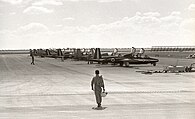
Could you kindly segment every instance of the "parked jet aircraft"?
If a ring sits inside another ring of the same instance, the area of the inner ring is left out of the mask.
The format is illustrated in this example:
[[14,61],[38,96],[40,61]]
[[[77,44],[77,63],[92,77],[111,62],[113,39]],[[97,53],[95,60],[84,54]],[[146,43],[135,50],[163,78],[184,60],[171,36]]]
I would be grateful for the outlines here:
[[195,54],[191,54],[187,57],[185,58],[190,59],[195,58]]
[[74,49],[73,56],[72,58],[76,60],[85,60],[86,61],[91,58],[92,55],[93,57],[94,53],[94,49],[93,48],[89,49],[83,49],[77,48],[79,49]]
[[118,57],[117,55],[107,56],[102,56],[100,50],[100,48],[96,48],[95,53],[93,59],[90,59],[91,62],[96,62],[104,64],[112,63],[113,64],[119,64],[121,66],[126,65],[124,66],[129,66],[129,64],[153,64],[151,65],[156,66],[156,63],[160,60],[153,58],[151,58],[147,56],[142,57],[141,55],[135,55],[135,54],[136,49],[134,48],[132,48],[132,52],[131,53],[122,55],[123,54],[118,54]]
[[71,52],[69,52],[64,51],[63,53],[61,49],[36,49],[38,50],[34,49],[33,51],[36,57],[37,56],[43,57],[56,58],[61,58],[63,60],[69,58],[73,57],[71,56],[73,55],[69,53]]
[[33,54],[36,56],[45,57],[47,54],[45,50],[43,49],[33,49]]
[[60,49],[51,50],[47,49],[46,52],[47,52],[47,56],[45,57],[59,58],[61,58],[63,60],[68,58],[72,58],[72,56],[71,52],[66,52],[65,50],[63,51]]

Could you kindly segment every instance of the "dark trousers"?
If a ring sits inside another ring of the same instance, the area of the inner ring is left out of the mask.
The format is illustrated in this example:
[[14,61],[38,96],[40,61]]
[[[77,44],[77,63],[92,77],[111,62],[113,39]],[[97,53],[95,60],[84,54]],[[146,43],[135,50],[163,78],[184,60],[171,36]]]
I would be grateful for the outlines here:
[[97,101],[98,106],[101,106],[102,99],[101,95],[101,91],[95,91],[96,103]]
[[34,62],[34,57],[32,57],[32,60],[31,65],[35,65]]

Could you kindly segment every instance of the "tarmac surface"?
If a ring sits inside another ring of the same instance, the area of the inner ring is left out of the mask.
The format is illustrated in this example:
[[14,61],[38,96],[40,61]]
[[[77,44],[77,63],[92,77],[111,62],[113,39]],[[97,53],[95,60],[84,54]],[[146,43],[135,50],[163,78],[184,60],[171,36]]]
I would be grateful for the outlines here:
[[[84,61],[78,61],[66,60],[62,63],[60,59],[42,58],[35,57],[35,65],[31,65],[31,57],[26,54],[19,54],[17,55],[11,54],[9,55],[0,55],[0,119],[49,119],[127,119],[195,119],[195,72],[187,73],[165,73],[143,74],[135,71],[152,70],[162,70],[164,66],[172,64],[188,65],[195,62],[194,58],[192,59],[159,58],[160,60],[156,67],[149,64],[147,65],[132,65],[129,67],[123,67],[108,65],[91,64],[89,65]],[[90,87],[90,83],[96,69],[100,69],[100,74],[103,75],[106,90],[108,94],[103,100],[102,106],[107,108],[104,110],[94,110],[91,108],[96,106],[94,94]]]

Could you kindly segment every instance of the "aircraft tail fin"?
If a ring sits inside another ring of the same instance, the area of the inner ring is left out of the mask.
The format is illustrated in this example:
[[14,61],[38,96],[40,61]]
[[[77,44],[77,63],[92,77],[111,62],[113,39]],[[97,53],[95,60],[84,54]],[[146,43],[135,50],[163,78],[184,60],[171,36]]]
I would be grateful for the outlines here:
[[77,59],[81,58],[82,56],[82,54],[81,49],[74,49],[74,58]]
[[57,49],[57,55],[59,56],[63,56],[62,50],[61,49]]
[[46,49],[46,55],[51,55],[51,54],[49,50],[50,49]]
[[131,50],[131,54],[133,54],[134,55],[136,51],[136,48],[132,47]]
[[77,54],[78,58],[82,57],[82,54],[81,49],[77,49]]
[[101,55],[100,48],[96,48],[95,50],[94,57],[92,58],[97,59],[101,59],[102,58]]
[[118,53],[118,49],[116,48],[115,48],[112,53],[112,55],[116,55]]
[[144,54],[145,52],[144,48],[141,48],[140,50],[140,54]]

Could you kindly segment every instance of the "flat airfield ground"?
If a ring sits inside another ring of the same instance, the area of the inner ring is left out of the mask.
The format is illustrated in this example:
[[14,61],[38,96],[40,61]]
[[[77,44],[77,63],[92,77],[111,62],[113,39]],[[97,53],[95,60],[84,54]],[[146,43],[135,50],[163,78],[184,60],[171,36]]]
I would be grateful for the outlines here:
[[[194,59],[192,59],[159,58],[160,60],[156,67],[149,65],[132,65],[129,67],[122,67],[109,65],[87,64],[87,62],[79,61],[66,60],[62,63],[60,59],[44,58],[39,58],[35,57],[35,65],[31,65],[31,56],[19,54],[19,55],[9,54],[11,55],[0,55],[0,119],[32,119],[39,118],[43,119],[47,118],[56,119],[122,119],[195,119],[195,72],[187,73],[155,73],[151,75],[147,74],[143,74],[135,71],[150,70],[162,70],[164,66],[172,64],[188,65],[195,62]],[[90,82],[96,69],[99,69],[101,74],[103,77],[105,82],[106,90],[109,94],[103,100],[102,105],[107,108],[104,110],[92,110],[92,107],[96,106],[94,94],[90,86]]]

